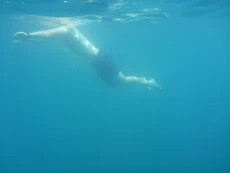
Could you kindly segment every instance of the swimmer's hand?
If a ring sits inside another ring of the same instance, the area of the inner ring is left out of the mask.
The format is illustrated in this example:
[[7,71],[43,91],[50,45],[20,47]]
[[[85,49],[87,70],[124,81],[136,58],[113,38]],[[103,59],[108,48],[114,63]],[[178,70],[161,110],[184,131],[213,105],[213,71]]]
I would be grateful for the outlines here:
[[24,42],[28,40],[29,39],[29,35],[27,33],[23,32],[17,32],[13,37],[13,41],[16,42]]

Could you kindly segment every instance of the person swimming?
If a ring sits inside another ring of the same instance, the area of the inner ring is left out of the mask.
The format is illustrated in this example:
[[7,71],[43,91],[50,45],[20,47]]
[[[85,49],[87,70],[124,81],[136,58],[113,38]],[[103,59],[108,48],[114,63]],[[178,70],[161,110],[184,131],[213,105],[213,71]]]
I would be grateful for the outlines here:
[[44,30],[35,32],[28,33],[24,32],[17,32],[13,37],[13,41],[16,42],[38,41],[41,40],[48,41],[46,40],[62,41],[69,49],[73,51],[76,55],[81,57],[88,61],[88,62],[92,67],[101,79],[110,86],[114,86],[112,87],[128,84],[144,85],[151,89],[151,87],[161,89],[161,86],[153,79],[148,80],[144,77],[129,76],[125,76],[121,71],[119,71],[117,67],[110,57],[105,54],[97,48],[85,38],[83,34],[74,26],[72,24],[68,24],[63,26],[48,30]]

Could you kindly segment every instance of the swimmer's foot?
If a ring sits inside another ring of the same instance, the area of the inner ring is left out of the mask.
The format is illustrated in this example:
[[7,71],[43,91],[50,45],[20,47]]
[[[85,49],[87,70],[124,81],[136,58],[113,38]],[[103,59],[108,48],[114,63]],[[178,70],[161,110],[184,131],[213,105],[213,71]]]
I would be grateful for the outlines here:
[[148,82],[146,83],[150,88],[154,87],[154,88],[162,90],[161,89],[163,88],[154,80],[156,79],[151,79],[146,81]]
[[119,72],[118,76],[118,80],[119,80],[123,83],[127,83],[140,85],[149,87],[151,89],[152,87],[157,89],[161,89],[161,86],[154,80],[156,79],[152,79],[148,80],[144,77],[129,76],[125,76],[122,72]]
[[27,33],[23,32],[17,32],[13,37],[13,41],[16,42],[24,42],[28,40],[29,39],[29,35]]

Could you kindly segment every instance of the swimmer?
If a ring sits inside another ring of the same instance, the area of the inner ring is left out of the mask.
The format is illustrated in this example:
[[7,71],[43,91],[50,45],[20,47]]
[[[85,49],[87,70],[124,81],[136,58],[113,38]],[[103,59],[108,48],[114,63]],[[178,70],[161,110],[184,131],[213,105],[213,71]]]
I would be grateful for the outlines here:
[[56,41],[60,41],[65,45],[73,52],[78,56],[83,58],[90,64],[97,74],[104,82],[113,87],[123,85],[127,85],[129,84],[134,85],[138,85],[147,86],[149,89],[154,88],[161,89],[160,85],[153,79],[148,80],[144,77],[129,76],[125,76],[122,72],[118,70],[114,62],[106,55],[97,48],[84,37],[80,31],[76,29],[73,25],[69,24],[49,30],[46,30],[28,33],[22,32],[17,32],[13,37],[13,42],[43,41],[49,41],[47,40]]

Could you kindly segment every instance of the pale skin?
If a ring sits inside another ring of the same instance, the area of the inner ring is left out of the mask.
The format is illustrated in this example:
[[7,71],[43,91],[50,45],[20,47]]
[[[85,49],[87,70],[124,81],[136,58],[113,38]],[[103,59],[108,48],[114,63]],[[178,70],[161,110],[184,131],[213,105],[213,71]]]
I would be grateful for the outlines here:
[[[72,25],[66,25],[53,29],[40,31],[28,33],[22,32],[18,32],[13,36],[14,42],[40,41],[39,40],[44,41],[53,40],[62,42],[65,45],[73,52],[78,56],[83,58],[87,61],[89,62],[95,59],[99,53],[101,51],[97,48],[84,37],[76,28]],[[122,85],[126,84],[127,86],[128,84],[135,85],[146,86],[150,89],[153,87],[159,89],[161,89],[160,85],[153,79],[148,80],[144,77],[130,76],[126,76],[121,72],[120,71],[116,77],[117,83],[121,84]]]

